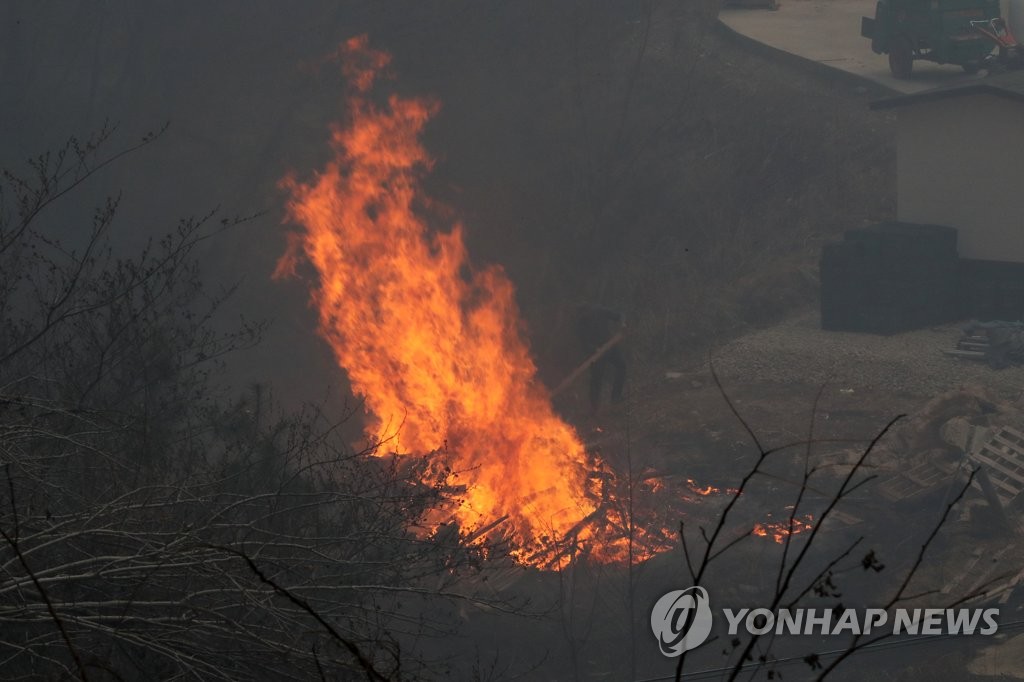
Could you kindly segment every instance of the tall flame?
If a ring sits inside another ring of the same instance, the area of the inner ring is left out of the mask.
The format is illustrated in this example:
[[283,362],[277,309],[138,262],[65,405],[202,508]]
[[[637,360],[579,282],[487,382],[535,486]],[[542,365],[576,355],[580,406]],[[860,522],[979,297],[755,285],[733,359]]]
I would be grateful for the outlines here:
[[288,219],[300,226],[274,276],[292,274],[300,257],[313,264],[318,276],[310,296],[319,316],[319,328],[370,414],[369,435],[396,432],[398,453],[445,453],[467,487],[455,514],[464,528],[479,528],[506,517],[505,531],[522,547],[570,536],[584,543],[593,532],[582,526],[601,504],[588,491],[588,475],[594,466],[574,430],[555,414],[524,341],[512,283],[499,266],[474,269],[469,263],[460,224],[445,232],[431,231],[422,213],[431,204],[421,191],[420,179],[433,163],[418,138],[426,123],[440,109],[437,101],[391,96],[384,105],[374,104],[369,95],[375,79],[389,62],[388,54],[369,48],[365,36],[348,40],[340,50],[351,92],[346,123],[331,130],[333,157],[309,183],[286,179]]

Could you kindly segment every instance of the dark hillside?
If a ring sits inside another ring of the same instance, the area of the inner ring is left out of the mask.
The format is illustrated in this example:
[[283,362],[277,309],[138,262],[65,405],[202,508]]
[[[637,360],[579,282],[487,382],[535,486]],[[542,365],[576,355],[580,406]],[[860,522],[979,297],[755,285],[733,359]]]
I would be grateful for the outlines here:
[[[503,263],[512,275],[545,376],[554,380],[573,360],[566,319],[574,300],[597,300],[629,311],[637,359],[654,362],[700,348],[749,324],[763,324],[814,300],[817,244],[846,228],[890,213],[893,160],[890,128],[853,86],[771,62],[750,53],[714,29],[714,3],[526,2],[305,3],[283,17],[273,2],[188,6],[110,1],[76,13],[21,2],[5,6],[8,61],[33,65],[30,70],[5,68],[7,115],[17,134],[3,150],[3,163],[14,163],[72,133],[85,134],[109,116],[128,138],[171,121],[170,130],[135,167],[117,167],[80,202],[90,206],[101,192],[125,190],[117,225],[126,243],[137,244],[183,215],[220,205],[229,214],[268,210],[267,217],[241,235],[218,240],[207,256],[219,279],[245,278],[238,304],[251,315],[273,311],[278,328],[245,365],[279,372],[283,392],[298,398],[310,388],[301,378],[330,365],[325,351],[296,353],[295,348],[317,348],[300,288],[271,284],[268,276],[283,247],[278,179],[290,169],[303,174],[323,159],[325,127],[340,115],[341,78],[321,58],[346,37],[368,31],[374,44],[392,52],[396,90],[438,97],[444,106],[428,130],[428,146],[438,160],[429,188],[464,221],[474,261]],[[67,205],[51,215],[60,227],[83,206]]]

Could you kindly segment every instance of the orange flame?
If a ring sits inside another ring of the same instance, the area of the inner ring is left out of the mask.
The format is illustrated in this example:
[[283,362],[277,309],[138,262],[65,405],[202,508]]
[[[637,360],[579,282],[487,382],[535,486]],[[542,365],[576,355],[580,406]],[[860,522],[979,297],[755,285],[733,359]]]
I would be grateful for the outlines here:
[[[391,96],[385,105],[374,104],[367,95],[389,56],[368,47],[365,36],[348,40],[341,48],[345,75],[354,91],[348,100],[348,123],[332,130],[333,159],[307,184],[289,178],[282,183],[290,194],[286,217],[302,228],[289,236],[289,249],[279,262],[274,277],[293,274],[300,258],[313,264],[318,277],[310,296],[319,316],[319,329],[371,415],[366,432],[375,439],[392,438],[396,452],[443,454],[466,486],[454,514],[465,533],[503,520],[502,530],[521,549],[567,538],[581,544],[594,537],[601,526],[589,522],[602,505],[589,475],[604,466],[589,459],[576,432],[555,414],[524,341],[512,283],[498,265],[475,269],[470,265],[458,223],[447,232],[430,230],[422,209],[431,204],[421,191],[420,179],[433,163],[418,137],[440,105],[435,101]],[[600,558],[620,561],[626,553],[622,538],[593,549]],[[519,550],[518,558],[531,562],[529,551]]]

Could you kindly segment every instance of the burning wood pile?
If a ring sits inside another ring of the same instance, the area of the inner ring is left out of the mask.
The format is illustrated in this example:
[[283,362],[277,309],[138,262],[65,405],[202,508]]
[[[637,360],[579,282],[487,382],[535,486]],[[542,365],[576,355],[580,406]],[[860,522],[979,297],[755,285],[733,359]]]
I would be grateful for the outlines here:
[[[345,120],[331,130],[332,159],[307,182],[286,178],[288,219],[297,226],[274,276],[308,276],[312,303],[319,315],[319,330],[357,394],[365,398],[367,436],[378,454],[410,462],[409,470],[444,500],[424,522],[427,532],[457,533],[464,543],[502,543],[519,563],[547,569],[582,556],[608,563],[640,562],[674,545],[688,490],[650,473],[638,477],[617,472],[595,452],[588,451],[574,428],[556,414],[524,340],[512,283],[499,266],[476,267],[470,262],[459,223],[441,230],[434,224],[451,218],[423,193],[420,182],[433,163],[419,139],[423,128],[440,107],[433,99],[391,96],[384,101],[371,93],[376,82],[384,78],[390,55],[370,48],[364,36],[347,41],[338,52],[350,87]],[[758,534],[777,539],[783,530],[768,521]],[[792,533],[809,527],[804,520]]]
[[276,276],[296,275],[300,265],[312,265],[311,302],[319,313],[321,336],[327,341],[357,394],[365,397],[368,437],[385,452],[431,458],[423,483],[437,488],[448,502],[427,523],[456,527],[468,542],[498,537],[508,542],[513,556],[527,565],[548,566],[582,552],[603,561],[640,560],[671,545],[661,522],[650,525],[643,510],[631,503],[637,486],[616,476],[596,454],[588,453],[574,429],[556,414],[524,341],[512,283],[499,266],[476,268],[470,263],[458,223],[443,232],[430,223],[448,218],[421,190],[421,178],[433,163],[418,137],[440,105],[432,99],[391,96],[383,105],[370,93],[391,59],[388,54],[372,49],[362,37],[347,41],[340,50],[343,71],[351,88],[346,119],[332,133],[333,159],[306,184],[290,178],[283,183],[290,193],[288,216],[300,229],[290,235],[290,248],[278,265]]
[[[290,248],[278,265],[277,276],[295,275],[300,264],[312,265],[312,303],[320,315],[320,335],[327,341],[356,393],[365,397],[368,436],[403,454],[443,453],[446,467],[460,477],[458,503],[451,510],[461,528],[481,528],[504,518],[503,528],[518,548],[572,536],[588,541],[594,531],[580,529],[581,520],[593,517],[601,505],[588,491],[592,467],[576,432],[555,414],[523,339],[513,286],[500,267],[474,268],[469,261],[458,223],[445,233],[429,223],[445,217],[430,214],[431,200],[421,191],[421,178],[433,163],[418,137],[439,106],[435,100],[392,96],[382,105],[370,94],[391,56],[370,48],[365,37],[348,40],[340,50],[343,72],[351,87],[346,121],[334,128],[331,145],[334,157],[308,184],[287,180],[289,218],[301,228],[290,235]],[[622,557],[629,550],[624,543],[601,543],[610,557]]]

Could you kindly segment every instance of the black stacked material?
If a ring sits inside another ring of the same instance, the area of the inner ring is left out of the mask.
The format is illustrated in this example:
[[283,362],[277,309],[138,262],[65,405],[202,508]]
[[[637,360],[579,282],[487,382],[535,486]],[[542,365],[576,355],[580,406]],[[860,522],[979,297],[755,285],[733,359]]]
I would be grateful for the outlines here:
[[961,276],[964,304],[963,308],[965,317],[981,320],[1002,320],[1013,321],[1024,320],[1024,263],[972,260],[961,260]]
[[943,226],[890,222],[847,231],[842,242],[824,245],[821,259],[821,316],[823,329],[888,334],[953,321],[961,317],[956,229]]

